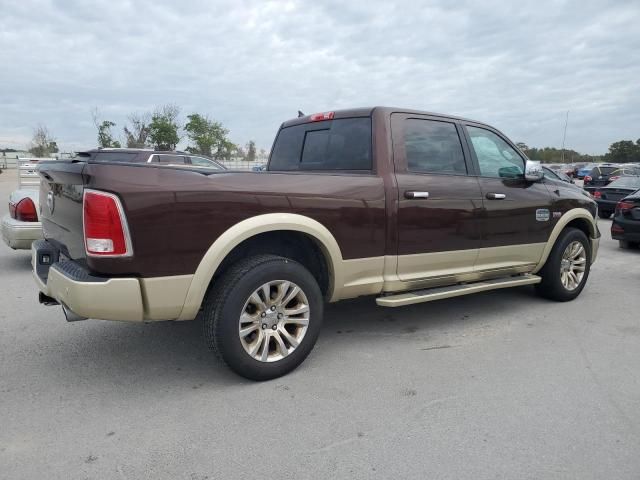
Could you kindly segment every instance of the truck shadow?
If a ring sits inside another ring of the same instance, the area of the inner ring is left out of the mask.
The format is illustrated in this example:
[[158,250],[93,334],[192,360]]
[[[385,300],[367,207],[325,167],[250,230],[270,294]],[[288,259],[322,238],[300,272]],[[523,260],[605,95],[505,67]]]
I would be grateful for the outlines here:
[[[163,388],[209,388],[213,386],[250,385],[255,383],[237,376],[224,366],[206,346],[202,337],[202,325],[200,321],[184,322],[161,322],[149,324],[135,324],[90,320],[67,325],[55,331],[61,334],[52,341],[54,348],[48,351],[46,363],[59,381],[66,384],[82,382],[109,384],[140,390]],[[493,292],[394,309],[377,307],[373,296],[326,306],[324,325],[311,359],[303,364],[298,370],[317,368],[323,357],[353,345],[373,350],[392,337],[420,338],[426,340],[436,337],[444,331],[453,332],[493,322],[497,324],[506,322],[504,313],[509,311],[509,319],[518,317],[518,312],[545,301],[536,297],[529,287],[500,292]]]

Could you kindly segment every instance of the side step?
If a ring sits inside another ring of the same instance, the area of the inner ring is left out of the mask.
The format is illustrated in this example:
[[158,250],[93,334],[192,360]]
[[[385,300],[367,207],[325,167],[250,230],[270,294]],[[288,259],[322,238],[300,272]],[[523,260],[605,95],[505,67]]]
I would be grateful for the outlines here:
[[451,286],[426,289],[380,297],[376,299],[377,305],[387,307],[397,307],[455,297],[486,291],[540,283],[542,279],[536,275],[526,274],[528,275],[515,276],[495,279],[465,284],[460,284]]

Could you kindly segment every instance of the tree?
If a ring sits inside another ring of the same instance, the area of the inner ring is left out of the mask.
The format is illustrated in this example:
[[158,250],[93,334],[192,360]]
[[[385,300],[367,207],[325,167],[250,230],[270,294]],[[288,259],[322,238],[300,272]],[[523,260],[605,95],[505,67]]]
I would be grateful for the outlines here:
[[42,125],[38,125],[34,130],[33,137],[28,151],[36,157],[48,157],[53,153],[57,153],[59,150],[56,141],[49,132],[46,126]]
[[604,157],[605,161],[615,163],[640,162],[640,138],[635,142],[628,140],[624,140],[612,143],[609,148],[609,152]]
[[230,158],[235,146],[227,139],[228,130],[223,127],[221,123],[217,122],[199,114],[195,113],[187,116],[188,121],[184,128],[187,135],[194,145],[187,148],[189,152],[205,155],[219,159],[226,159]]
[[524,152],[524,151],[529,150],[529,147],[523,142],[517,142],[516,145],[520,150]]
[[254,162],[256,158],[256,147],[255,143],[252,139],[247,145],[247,152],[245,160],[249,161],[250,162]]
[[117,125],[113,122],[108,120],[104,120],[98,127],[98,146],[102,148],[120,148],[121,146],[120,142],[114,139],[110,129]]
[[149,127],[149,138],[153,146],[158,150],[174,150],[181,139],[178,134],[179,128],[178,119],[179,109],[176,105],[168,104],[159,108],[153,113]]
[[126,140],[126,146],[129,148],[143,148],[148,146],[149,128],[149,114],[145,113],[144,114],[132,113],[128,118],[130,124],[123,128]]

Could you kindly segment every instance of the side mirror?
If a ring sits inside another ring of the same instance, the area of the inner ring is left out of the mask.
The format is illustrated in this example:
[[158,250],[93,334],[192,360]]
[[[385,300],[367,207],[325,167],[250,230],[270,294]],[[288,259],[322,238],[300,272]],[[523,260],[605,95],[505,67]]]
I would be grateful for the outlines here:
[[542,180],[544,176],[544,172],[541,165],[540,161],[535,161],[527,160],[525,166],[525,172],[524,176],[527,181],[536,182]]

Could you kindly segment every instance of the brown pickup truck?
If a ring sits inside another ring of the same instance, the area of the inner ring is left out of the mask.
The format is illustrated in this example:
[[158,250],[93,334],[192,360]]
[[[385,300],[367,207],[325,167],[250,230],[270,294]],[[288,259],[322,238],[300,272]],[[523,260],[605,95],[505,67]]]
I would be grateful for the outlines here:
[[87,318],[141,322],[202,319],[207,342],[235,372],[252,379],[270,379],[287,373],[301,363],[312,349],[321,328],[324,302],[371,295],[381,307],[395,307],[507,287],[534,285],[541,296],[560,301],[572,300],[582,292],[597,252],[600,235],[596,224],[597,204],[577,189],[546,180],[538,163],[529,161],[504,134],[485,124],[460,118],[412,110],[378,107],[321,113],[286,121],[278,130],[266,172],[240,172],[158,162],[146,155],[127,155],[128,150],[113,150],[101,157],[99,150],[62,162],[45,162],[40,165],[42,221],[45,239],[33,244],[33,268],[42,303],[62,305],[69,321]]

